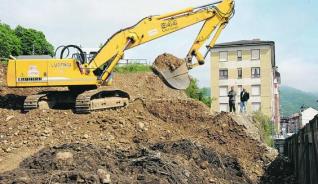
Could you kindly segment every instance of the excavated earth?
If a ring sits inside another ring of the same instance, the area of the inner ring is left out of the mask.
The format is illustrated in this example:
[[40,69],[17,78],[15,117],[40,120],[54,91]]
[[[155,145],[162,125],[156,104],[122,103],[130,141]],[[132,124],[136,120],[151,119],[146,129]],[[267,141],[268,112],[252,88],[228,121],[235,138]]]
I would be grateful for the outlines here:
[[[150,73],[138,73],[134,74],[115,74],[114,81],[115,86],[127,91],[132,96],[130,106],[120,109],[100,111],[84,115],[74,114],[71,109],[61,110],[35,110],[28,113],[21,113],[21,105],[26,95],[42,91],[48,89],[9,89],[2,85],[0,93],[0,183],[118,183],[260,183],[266,169],[276,157],[277,153],[272,149],[264,145],[260,139],[251,135],[248,127],[234,117],[226,113],[211,113],[205,105],[189,98],[181,91],[176,91],[165,86],[158,77]],[[0,67],[0,81],[4,81],[5,68]]]
[[154,64],[160,71],[167,70],[173,71],[177,69],[179,67],[184,63],[184,60],[183,60],[172,55],[172,54],[165,53],[161,55],[160,55],[155,59]]

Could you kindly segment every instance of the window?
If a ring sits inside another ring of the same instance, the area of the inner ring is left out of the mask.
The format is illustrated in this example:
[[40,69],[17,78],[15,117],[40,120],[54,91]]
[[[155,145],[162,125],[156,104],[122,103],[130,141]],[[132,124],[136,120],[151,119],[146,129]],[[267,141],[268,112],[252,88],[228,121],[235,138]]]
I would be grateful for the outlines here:
[[260,67],[252,67],[251,70],[251,77],[254,78],[260,78]]
[[251,59],[254,60],[259,60],[260,58],[260,50],[258,49],[253,49],[251,52]]
[[238,79],[242,79],[242,68],[238,68],[237,71],[238,75]]
[[226,97],[228,94],[228,86],[221,86],[220,85],[219,90],[220,97]]
[[252,108],[253,112],[256,112],[261,110],[261,103],[259,102],[253,102],[252,104]]
[[252,85],[251,95],[254,96],[260,96],[261,94],[261,86],[259,85]]
[[228,112],[228,104],[226,103],[220,103],[220,112],[224,111],[222,112]]
[[219,78],[222,79],[228,79],[228,69],[220,69],[219,72]]
[[237,61],[242,61],[242,52],[243,51],[239,50],[237,52]]
[[226,51],[223,51],[219,52],[220,61],[224,62],[227,61],[228,61],[228,52]]

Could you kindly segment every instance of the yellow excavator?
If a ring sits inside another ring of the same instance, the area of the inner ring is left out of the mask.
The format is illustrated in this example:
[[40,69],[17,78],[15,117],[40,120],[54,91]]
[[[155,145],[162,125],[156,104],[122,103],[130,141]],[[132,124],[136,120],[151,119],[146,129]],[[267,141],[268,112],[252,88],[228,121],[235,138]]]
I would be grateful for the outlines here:
[[[190,82],[188,74],[188,70],[203,64],[206,56],[215,43],[220,34],[234,14],[234,0],[224,0],[195,8],[189,8],[179,11],[166,14],[159,16],[150,16],[143,19],[133,26],[120,30],[112,36],[89,61],[88,58],[79,46],[73,45],[68,45],[62,48],[59,58],[48,56],[23,56],[11,57],[8,63],[7,78],[8,87],[68,87],[69,91],[49,91],[38,94],[27,96],[24,103],[24,110],[29,111],[37,108],[43,103],[47,104],[51,107],[58,103],[73,103],[75,106],[75,111],[79,113],[87,113],[96,110],[126,106],[129,102],[129,94],[122,90],[105,85],[110,77],[115,67],[123,57],[125,51],[145,43],[185,28],[200,22],[204,23],[183,63],[173,70],[168,67],[158,67],[156,62],[152,68],[170,87],[177,89],[186,89]],[[71,48],[77,50],[77,54],[73,54],[72,58],[64,58],[63,54]],[[211,36],[211,40],[207,47],[207,51],[205,55],[201,54],[199,50],[202,46]]]

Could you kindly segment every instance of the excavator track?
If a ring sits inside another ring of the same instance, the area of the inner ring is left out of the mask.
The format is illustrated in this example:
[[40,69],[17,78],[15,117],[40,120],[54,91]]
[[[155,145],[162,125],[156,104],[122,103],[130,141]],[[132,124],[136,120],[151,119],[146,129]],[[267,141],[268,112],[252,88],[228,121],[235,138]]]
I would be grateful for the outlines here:
[[24,102],[23,107],[23,111],[26,112],[30,111],[34,109],[37,109],[39,107],[38,102],[39,102],[41,98],[43,98],[47,96],[47,94],[37,94],[33,95],[27,96]]
[[24,102],[23,106],[23,110],[24,112],[28,112],[35,109],[43,109],[58,108],[63,109],[65,106],[70,107],[74,107],[75,101],[77,94],[72,93],[69,91],[46,91],[41,93],[33,95],[27,96]]
[[91,111],[95,111],[105,109],[123,107],[128,105],[130,99],[129,94],[119,89],[114,88],[110,87],[101,87],[99,88],[94,90],[90,90],[82,93],[77,96],[75,104],[75,109],[76,113],[90,113]]

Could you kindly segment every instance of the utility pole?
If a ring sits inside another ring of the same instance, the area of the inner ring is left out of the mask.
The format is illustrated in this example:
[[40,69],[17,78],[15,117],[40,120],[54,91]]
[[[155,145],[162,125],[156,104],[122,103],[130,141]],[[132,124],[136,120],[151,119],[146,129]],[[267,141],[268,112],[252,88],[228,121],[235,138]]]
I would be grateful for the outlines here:
[[35,49],[34,44],[33,42],[32,49],[32,55],[35,55]]

